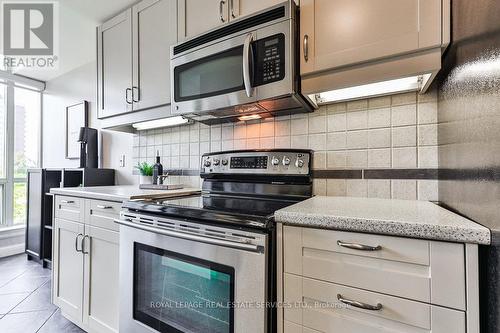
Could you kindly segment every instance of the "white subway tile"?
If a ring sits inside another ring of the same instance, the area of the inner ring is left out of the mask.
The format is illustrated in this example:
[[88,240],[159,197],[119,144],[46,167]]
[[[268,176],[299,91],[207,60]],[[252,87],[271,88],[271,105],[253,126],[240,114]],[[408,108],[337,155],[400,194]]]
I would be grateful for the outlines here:
[[271,149],[275,147],[275,142],[274,137],[264,137],[260,138],[260,148],[265,149]]
[[210,145],[210,152],[216,152],[221,151],[221,142],[219,141],[212,141]]
[[416,125],[416,104],[408,104],[410,105],[394,106],[391,108],[392,116],[392,126],[397,126]]
[[234,148],[234,144],[233,140],[225,140],[221,142],[221,147],[223,151],[229,150],[233,150]]
[[291,122],[291,134],[294,135],[299,135],[308,134],[308,123],[307,119],[292,119]]
[[247,133],[246,131],[247,138],[259,138],[260,136],[260,122],[247,122]]
[[179,167],[182,169],[188,169],[190,165],[190,156],[180,156],[179,161]]
[[418,167],[421,168],[438,168],[438,147],[436,146],[426,146],[422,147],[418,147]]
[[368,100],[366,99],[361,99],[363,100],[359,100],[347,102],[347,109],[348,111],[357,110],[364,110],[368,108]]
[[210,140],[213,141],[220,141],[221,139],[221,126],[216,126],[218,127],[211,127],[210,132]]
[[275,137],[275,147],[278,148],[290,148],[291,146],[291,141],[290,136],[278,136],[280,137]]
[[412,147],[416,146],[416,136],[417,138],[416,130],[416,126],[408,126],[404,127],[392,127],[392,147]]
[[392,196],[393,200],[394,199],[413,200],[417,200],[416,180],[391,180]]
[[188,143],[181,143],[179,149],[180,154],[181,156],[185,156],[190,155],[190,144]]
[[324,133],[320,134],[310,134],[308,139],[309,141],[309,149],[316,150],[326,150],[326,135],[327,134]]
[[171,168],[176,169],[180,168],[180,156],[176,155],[178,156],[171,156],[170,161],[171,159]]
[[199,144],[198,142],[194,142],[189,145],[189,154],[192,155],[199,155]]
[[438,121],[438,107],[437,102],[430,102],[428,103],[419,103],[417,107],[418,109],[418,123],[420,124],[424,124],[437,123]]
[[247,126],[244,124],[240,125],[235,125],[234,128],[234,139],[246,139],[247,135]]
[[335,113],[327,116],[327,127],[329,132],[340,131],[345,131],[347,128],[347,118],[346,113]]
[[326,165],[327,153],[324,151],[315,151],[313,155],[313,161],[312,166],[313,164],[313,169],[326,169]]
[[329,196],[345,196],[346,194],[346,180],[344,179],[327,179],[327,187],[326,189],[327,193],[325,193]]
[[204,129],[200,129],[200,142],[203,142],[210,141],[210,129],[208,128]]
[[388,106],[387,108],[374,109],[368,110],[368,127],[371,128],[377,128],[390,127],[391,123],[391,110]]
[[368,112],[365,110],[361,111],[349,112],[347,114],[347,130],[349,130],[366,129],[368,126]]
[[347,110],[347,106],[345,102],[342,102],[338,103],[330,104],[326,105],[327,109],[327,113],[330,114],[341,112],[345,112]]
[[346,153],[346,168],[350,169],[352,168],[359,169],[366,168],[367,166],[367,150],[347,150]]
[[291,122],[290,120],[285,120],[281,121],[276,121],[275,124],[275,132],[276,136],[290,136],[291,132],[290,126]]
[[246,149],[246,139],[237,139],[239,140],[234,140],[234,149],[238,150],[239,149]]
[[326,132],[327,126],[327,117],[322,115],[320,116],[314,115],[310,115],[309,118],[309,134],[316,133],[322,133]]
[[392,153],[392,168],[415,168],[417,165],[417,153],[415,147],[408,147],[406,148],[393,148]]
[[390,199],[391,197],[391,181],[389,180],[374,180],[370,179],[369,181],[368,179],[368,194],[367,192],[368,197],[377,198],[381,198]]
[[368,147],[371,148],[383,148],[390,147],[391,145],[391,132],[390,128],[384,128],[380,129],[374,129],[368,130]]
[[263,120],[260,126],[260,137],[274,137],[275,133],[274,128],[274,121],[272,120]]
[[368,150],[368,168],[391,168],[391,149],[387,148],[385,149],[372,149]]
[[221,139],[224,140],[231,140],[235,137],[233,135],[234,127],[232,126],[223,126],[221,130]]
[[340,151],[341,152],[330,151],[328,152],[327,153],[327,168],[332,169],[344,169],[346,166],[346,152]]
[[391,97],[389,96],[383,96],[379,97],[371,98],[368,100],[368,108],[371,109],[387,107],[390,107],[391,105]]
[[297,149],[306,149],[309,147],[308,144],[308,136],[306,135],[292,135],[291,138],[291,147]]
[[188,143],[190,140],[190,132],[188,128],[182,128],[182,130],[180,132],[180,142],[183,143]]
[[415,92],[411,92],[407,93],[395,94],[391,96],[392,101],[391,102],[393,106],[396,105],[416,104],[417,100],[417,93]]
[[327,180],[325,179],[314,179],[313,182],[313,194],[316,195],[320,195],[325,196],[327,193]]
[[200,155],[211,152],[210,151],[210,142],[200,142],[199,151],[200,149]]
[[194,143],[195,142],[199,142],[199,128],[195,128],[190,130],[190,142]]
[[438,141],[437,124],[431,124],[427,125],[419,125],[418,128],[418,144],[421,146],[437,145]]
[[247,139],[247,149],[259,149],[260,147],[260,139],[258,138],[249,138],[251,139]]
[[368,146],[367,139],[368,137],[366,129],[361,131],[351,131],[347,132],[347,148],[350,149],[360,149],[367,148]]
[[[172,132],[170,134],[170,142],[173,143],[180,143],[180,133],[177,127],[176,129],[172,129]],[[208,142],[208,139],[207,140]]]
[[327,134],[327,150],[341,150],[346,148],[347,133],[345,132],[333,132]]
[[363,179],[347,179],[346,182],[346,195],[352,197],[367,197],[367,181]]
[[436,180],[418,180],[417,182],[418,200],[437,201],[438,201],[438,181]]

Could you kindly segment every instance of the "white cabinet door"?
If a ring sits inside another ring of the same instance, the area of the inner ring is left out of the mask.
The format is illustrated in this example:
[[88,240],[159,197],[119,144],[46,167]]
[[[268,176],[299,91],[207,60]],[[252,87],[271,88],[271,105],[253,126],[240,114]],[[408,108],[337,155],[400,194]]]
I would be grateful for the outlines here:
[[283,2],[283,0],[229,0],[229,14],[230,20],[235,19],[239,17],[249,15],[259,11],[264,10],[270,7],[278,4]]
[[300,42],[303,49],[307,42],[308,60],[302,49],[301,55],[301,74],[336,68],[411,52],[422,49],[436,47],[441,44],[441,0],[380,0],[376,1],[358,0],[302,0],[301,5]]
[[145,0],[133,7],[132,12],[133,40],[133,101],[133,109],[138,110],[168,104],[170,103],[170,46],[177,42],[177,0]]
[[205,32],[211,29],[228,22],[228,0],[178,0],[178,28],[179,40],[183,40]]
[[97,30],[98,56],[97,60],[98,72],[98,118],[104,118],[132,111],[132,36],[131,9],[128,10],[99,26]]
[[54,230],[54,248],[53,252],[54,256],[53,275],[53,295],[54,303],[61,308],[61,311],[77,323],[82,323],[83,283],[83,255],[81,251],[81,246],[84,233],[84,224],[56,218]]
[[118,332],[119,298],[119,233],[114,231],[91,226],[86,226],[86,233],[84,251],[86,252],[85,259],[84,308],[84,319],[90,331],[102,333]]

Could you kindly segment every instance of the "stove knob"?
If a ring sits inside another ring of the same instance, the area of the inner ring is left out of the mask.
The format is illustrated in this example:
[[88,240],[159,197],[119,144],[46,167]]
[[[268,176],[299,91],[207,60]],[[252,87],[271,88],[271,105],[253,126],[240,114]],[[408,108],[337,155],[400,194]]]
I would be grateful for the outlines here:
[[295,163],[295,166],[298,168],[302,168],[304,164],[304,161],[300,159],[297,159]]
[[271,162],[272,165],[276,165],[275,166],[279,164],[279,159],[276,157],[272,157]]
[[216,158],[214,158],[213,161],[214,166],[218,166],[220,164],[220,160]]
[[284,166],[286,166],[290,165],[290,163],[291,161],[289,157],[285,156],[284,158],[283,156],[283,162],[282,162]]
[[222,161],[222,165],[226,166],[228,164],[228,160],[227,159],[223,159]]
[[211,162],[209,160],[205,160],[204,165],[206,167],[210,167],[211,166]]

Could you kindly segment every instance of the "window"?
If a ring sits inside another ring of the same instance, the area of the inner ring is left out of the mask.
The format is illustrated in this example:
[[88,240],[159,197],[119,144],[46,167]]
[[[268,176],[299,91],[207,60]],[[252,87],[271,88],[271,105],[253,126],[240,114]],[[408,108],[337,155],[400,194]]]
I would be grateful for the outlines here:
[[0,212],[0,226],[20,225],[26,223],[27,189],[27,169],[40,166],[41,92],[22,87],[15,86],[13,82],[0,84]]

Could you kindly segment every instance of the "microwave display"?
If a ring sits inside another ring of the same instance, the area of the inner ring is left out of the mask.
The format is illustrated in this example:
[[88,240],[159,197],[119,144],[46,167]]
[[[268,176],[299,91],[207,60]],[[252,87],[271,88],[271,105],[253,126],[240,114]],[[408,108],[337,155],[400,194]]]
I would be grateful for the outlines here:
[[253,45],[255,59],[257,59],[254,74],[254,79],[253,86],[258,86],[278,81],[283,80],[285,76],[285,38],[284,34],[278,34],[266,38],[257,40]]

